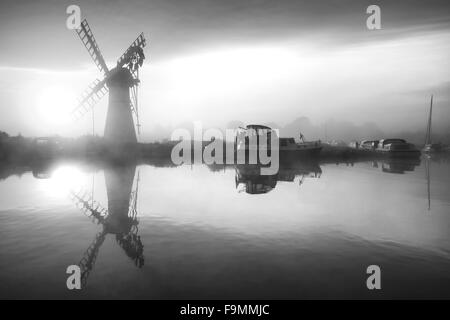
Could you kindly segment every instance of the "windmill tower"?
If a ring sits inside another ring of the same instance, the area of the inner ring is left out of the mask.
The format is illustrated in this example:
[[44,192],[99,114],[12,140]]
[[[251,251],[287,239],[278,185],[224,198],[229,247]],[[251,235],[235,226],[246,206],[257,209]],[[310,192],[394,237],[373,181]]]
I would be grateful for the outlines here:
[[139,69],[142,65],[145,58],[143,49],[147,43],[142,32],[117,61],[116,67],[109,70],[86,19],[84,19],[76,31],[81,40],[88,51],[94,62],[103,75],[103,80],[96,79],[88,88],[84,93],[78,105],[73,111],[72,115],[77,120],[93,109],[96,103],[109,92],[109,97],[108,108],[105,127],[104,136],[108,141],[121,144],[128,143],[137,143],[137,137],[133,117],[133,113],[136,120],[137,133],[140,134],[140,126],[138,110],[138,99]]

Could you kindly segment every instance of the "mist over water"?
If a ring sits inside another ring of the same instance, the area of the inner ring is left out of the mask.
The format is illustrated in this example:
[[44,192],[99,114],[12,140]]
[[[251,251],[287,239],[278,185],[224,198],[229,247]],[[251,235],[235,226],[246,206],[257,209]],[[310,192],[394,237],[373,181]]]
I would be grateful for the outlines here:
[[[449,212],[450,162],[446,159],[424,159],[418,160],[384,160],[350,163],[298,163],[281,166],[277,175],[261,176],[250,166],[211,166],[201,165],[170,167],[163,165],[145,165],[109,166],[91,163],[61,162],[24,171],[17,175],[2,174],[0,213],[0,270],[0,298],[189,298],[288,298],[450,298],[450,257]],[[84,290],[70,292],[66,287],[66,267],[91,256],[94,250],[95,256],[87,270]],[[382,290],[378,292],[366,290],[366,267],[372,264],[380,265],[382,273]]]
[[[163,313],[185,316],[227,316],[227,306],[237,308],[231,315],[277,317],[280,311],[300,311],[291,301],[280,307],[272,300],[331,299],[450,299],[450,17],[448,0],[345,1],[267,0],[142,0],[108,1],[1,0],[0,9],[0,117],[0,299],[155,299],[147,314],[160,307]],[[185,300],[186,307],[158,303],[166,299]],[[227,305],[201,300],[233,300]]]

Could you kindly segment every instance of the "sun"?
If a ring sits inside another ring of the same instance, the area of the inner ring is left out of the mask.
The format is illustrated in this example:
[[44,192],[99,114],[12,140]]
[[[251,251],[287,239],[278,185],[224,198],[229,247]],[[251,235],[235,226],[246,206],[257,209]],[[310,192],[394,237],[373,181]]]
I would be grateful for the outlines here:
[[42,89],[37,95],[36,100],[36,106],[39,116],[46,124],[54,126],[64,126],[68,124],[72,121],[71,116],[71,111],[76,107],[76,97],[73,91],[66,87],[58,85],[53,85]]
[[44,179],[40,181],[40,187],[45,193],[54,197],[67,197],[71,192],[75,192],[80,190],[86,187],[87,180],[88,175],[79,168],[73,165],[67,164],[61,166],[57,168],[51,173],[51,177],[48,179]]

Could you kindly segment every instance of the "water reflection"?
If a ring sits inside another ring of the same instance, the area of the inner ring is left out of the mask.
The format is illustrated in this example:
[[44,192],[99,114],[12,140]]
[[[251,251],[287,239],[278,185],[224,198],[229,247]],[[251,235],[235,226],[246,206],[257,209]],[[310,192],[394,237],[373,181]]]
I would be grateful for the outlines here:
[[115,235],[116,242],[124,251],[127,256],[132,259],[137,267],[141,268],[144,264],[143,245],[138,234],[138,220],[137,205],[139,181],[139,172],[133,190],[133,182],[135,178],[136,165],[130,165],[128,166],[110,166],[105,169],[105,181],[107,192],[108,203],[106,208],[95,200],[94,201],[93,186],[91,191],[81,190],[77,192],[71,191],[72,199],[81,211],[102,227],[102,231],[97,234],[94,240],[88,248],[79,263],[81,270],[83,287],[86,285],[89,274],[93,268],[100,248],[104,241],[107,234],[111,234]]
[[51,162],[42,162],[40,163],[36,163],[32,168],[32,173],[34,178],[39,179],[49,179],[52,177],[53,169],[54,169]]
[[276,187],[278,181],[293,182],[298,176],[298,184],[300,185],[304,182],[305,178],[311,177],[312,178],[320,178],[322,171],[318,163],[317,162],[307,163],[298,162],[300,163],[290,165],[284,164],[280,165],[278,173],[274,175],[261,175],[261,166],[257,165],[236,165],[235,170],[235,182],[236,188],[240,192],[244,191],[249,194],[261,194],[268,193]]
[[[281,164],[278,174],[264,177],[257,166],[198,165],[174,167],[164,161],[135,164],[85,163],[39,163],[28,167],[0,166],[0,179],[16,175],[0,182],[0,232],[3,238],[0,247],[0,297],[167,298],[346,298],[371,298],[375,296],[365,288],[366,266],[378,262],[386,272],[382,298],[429,297],[449,297],[450,238],[448,232],[450,199],[448,194],[450,165],[446,159],[425,158],[420,161],[390,159],[349,163],[301,163]],[[66,291],[64,269],[75,262],[81,265],[84,290],[73,292]],[[92,224],[81,214],[80,210],[96,224]]]
[[381,161],[374,161],[372,165],[377,168],[381,167],[382,172],[388,173],[399,174],[403,174],[406,172],[413,172],[416,167],[420,165],[421,161],[420,159],[386,159]]

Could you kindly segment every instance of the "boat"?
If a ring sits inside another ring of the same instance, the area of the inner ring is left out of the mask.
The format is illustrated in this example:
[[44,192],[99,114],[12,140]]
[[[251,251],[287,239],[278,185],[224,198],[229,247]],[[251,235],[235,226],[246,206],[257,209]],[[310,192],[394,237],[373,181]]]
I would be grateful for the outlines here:
[[39,137],[34,139],[33,140],[32,144],[34,152],[34,155],[39,158],[52,158],[57,156],[61,154],[63,150],[63,143],[61,138],[57,137]]
[[443,145],[440,143],[432,143],[431,134],[431,126],[432,114],[433,98],[432,94],[431,98],[428,121],[427,126],[427,130],[426,135],[425,144],[422,150],[425,153],[433,153],[440,152],[444,151]]
[[[277,132],[268,126],[252,124],[247,126],[244,128],[240,127],[236,137],[236,153],[243,149],[245,150],[247,156],[250,151],[258,151],[262,149],[267,149],[269,157],[271,153],[271,143],[270,141],[272,136],[278,138],[279,145],[278,148],[280,160],[297,159],[303,159],[316,158],[322,149],[322,145],[320,140],[312,141],[306,141],[302,133],[299,134],[299,143],[293,138],[279,138]],[[260,139],[262,135],[267,135],[267,145],[260,145]],[[255,143],[252,145],[248,142],[253,139]]]
[[318,140],[314,141],[306,141],[301,133],[300,136],[300,142],[296,142],[294,138],[279,138],[279,142],[280,158],[284,160],[284,159],[288,159],[292,158],[294,159],[311,158],[317,158],[320,153],[322,149],[321,141]]
[[377,152],[386,155],[390,157],[420,157],[420,151],[416,148],[414,144],[406,142],[404,139],[393,138],[389,139],[385,139],[379,140],[378,144],[375,150]]
[[378,145],[379,141],[380,140],[362,140],[359,144],[359,148],[362,149],[366,150],[370,150],[372,151],[376,149]]

